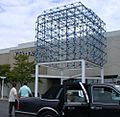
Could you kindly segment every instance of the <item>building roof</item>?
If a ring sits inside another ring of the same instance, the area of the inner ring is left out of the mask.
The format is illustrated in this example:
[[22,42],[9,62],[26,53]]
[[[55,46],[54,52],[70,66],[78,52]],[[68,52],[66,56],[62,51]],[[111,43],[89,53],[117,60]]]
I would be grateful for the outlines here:
[[18,46],[9,48],[1,49],[0,50],[0,54],[3,54],[8,53],[12,50],[20,49],[34,47],[35,46],[35,42],[33,41],[31,42],[30,42],[18,44]]
[[109,37],[120,36],[120,30],[115,31],[107,32],[107,35],[105,36]]

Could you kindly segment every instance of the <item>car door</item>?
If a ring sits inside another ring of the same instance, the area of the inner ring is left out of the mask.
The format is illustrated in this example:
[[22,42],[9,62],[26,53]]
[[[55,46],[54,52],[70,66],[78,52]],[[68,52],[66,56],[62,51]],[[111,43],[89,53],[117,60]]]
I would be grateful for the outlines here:
[[86,90],[84,89],[83,91],[83,87],[81,87],[80,83],[79,85],[71,86],[67,86],[65,94],[65,98],[64,109],[64,116],[67,117],[75,117],[79,116],[84,117],[88,117],[89,112],[88,114],[88,112],[89,108],[88,103],[86,99],[86,95],[84,94],[87,92],[83,92]]
[[92,92],[92,102],[90,106],[90,117],[120,117],[120,95],[119,91],[118,91],[114,88],[110,86],[94,86],[91,88]]

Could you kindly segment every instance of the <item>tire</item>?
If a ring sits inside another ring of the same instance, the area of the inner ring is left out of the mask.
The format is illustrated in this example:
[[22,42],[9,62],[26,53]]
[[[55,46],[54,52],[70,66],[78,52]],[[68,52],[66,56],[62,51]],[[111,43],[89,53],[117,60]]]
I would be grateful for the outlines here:
[[39,117],[58,117],[57,114],[51,111],[46,111],[42,113],[41,113]]

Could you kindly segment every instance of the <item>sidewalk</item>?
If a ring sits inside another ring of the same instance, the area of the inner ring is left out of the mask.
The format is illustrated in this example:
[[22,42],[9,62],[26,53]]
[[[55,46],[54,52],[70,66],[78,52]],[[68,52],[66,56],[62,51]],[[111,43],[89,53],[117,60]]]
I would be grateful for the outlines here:
[[0,117],[8,117],[8,110],[9,106],[8,99],[6,98],[1,99],[0,97]]
[[2,98],[4,99],[0,98],[0,101],[8,101],[8,98]]

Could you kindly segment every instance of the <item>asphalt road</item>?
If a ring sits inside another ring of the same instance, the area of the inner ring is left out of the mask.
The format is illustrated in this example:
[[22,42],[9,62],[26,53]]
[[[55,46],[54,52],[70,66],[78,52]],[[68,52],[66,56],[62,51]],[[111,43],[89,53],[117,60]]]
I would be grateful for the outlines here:
[[7,100],[0,100],[0,117],[8,117],[8,107],[9,105]]

